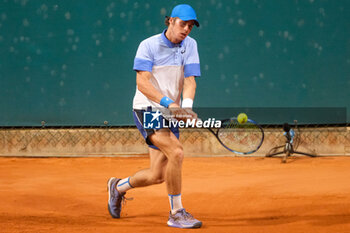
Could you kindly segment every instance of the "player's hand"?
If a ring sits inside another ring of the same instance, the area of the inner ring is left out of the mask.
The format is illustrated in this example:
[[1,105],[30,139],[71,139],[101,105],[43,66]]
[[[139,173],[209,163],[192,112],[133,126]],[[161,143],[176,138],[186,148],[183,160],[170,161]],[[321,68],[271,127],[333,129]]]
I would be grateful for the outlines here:
[[169,109],[174,117],[178,120],[182,120],[186,121],[188,119],[197,119],[197,115],[196,113],[191,110],[193,109],[187,108],[181,108],[178,104],[174,103],[173,103],[169,105]]
[[198,115],[190,108],[181,108],[184,109],[186,112],[190,117],[189,119],[198,119]]

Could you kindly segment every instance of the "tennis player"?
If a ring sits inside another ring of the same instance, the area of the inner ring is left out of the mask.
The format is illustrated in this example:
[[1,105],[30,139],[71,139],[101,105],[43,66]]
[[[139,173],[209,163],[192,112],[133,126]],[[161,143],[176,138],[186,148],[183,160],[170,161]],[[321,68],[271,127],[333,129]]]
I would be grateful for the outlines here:
[[[137,172],[132,176],[121,179],[113,177],[109,179],[108,184],[109,195],[108,204],[109,213],[115,218],[119,218],[125,193],[132,188],[142,187],[161,183],[165,180],[171,209],[167,224],[172,227],[183,228],[199,228],[202,224],[183,208],[181,197],[182,173],[182,164],[184,156],[183,148],[179,140],[179,129],[175,127],[157,129],[147,129],[143,127],[144,112],[161,108],[167,108],[178,115],[184,115],[188,118],[195,119],[197,114],[191,111],[195,95],[196,85],[195,77],[200,76],[200,67],[196,41],[188,36],[194,25],[200,27],[195,11],[190,5],[182,4],[174,7],[170,17],[166,17],[165,23],[168,27],[161,34],[155,35],[141,42],[137,51],[133,68],[137,73],[136,77],[137,87],[133,102],[133,112],[135,123],[149,147],[150,167]],[[181,102],[181,93],[183,98]]]

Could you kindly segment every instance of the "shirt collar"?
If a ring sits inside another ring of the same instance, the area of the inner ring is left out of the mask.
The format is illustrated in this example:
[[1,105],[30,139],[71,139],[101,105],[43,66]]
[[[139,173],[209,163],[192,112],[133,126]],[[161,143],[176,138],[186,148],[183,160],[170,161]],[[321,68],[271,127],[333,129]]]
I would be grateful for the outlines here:
[[183,46],[184,40],[177,44],[173,43],[169,40],[168,39],[165,35],[167,29],[166,29],[162,32],[161,36],[162,40],[169,48],[173,48],[178,46],[178,44],[181,48],[182,44]]

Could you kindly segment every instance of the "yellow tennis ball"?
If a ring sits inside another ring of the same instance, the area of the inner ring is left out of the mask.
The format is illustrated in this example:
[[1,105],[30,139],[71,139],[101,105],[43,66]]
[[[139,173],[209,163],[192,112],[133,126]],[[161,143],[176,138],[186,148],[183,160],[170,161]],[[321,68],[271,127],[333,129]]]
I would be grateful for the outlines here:
[[237,118],[237,121],[241,124],[243,124],[247,122],[248,118],[246,114],[244,113],[240,113]]

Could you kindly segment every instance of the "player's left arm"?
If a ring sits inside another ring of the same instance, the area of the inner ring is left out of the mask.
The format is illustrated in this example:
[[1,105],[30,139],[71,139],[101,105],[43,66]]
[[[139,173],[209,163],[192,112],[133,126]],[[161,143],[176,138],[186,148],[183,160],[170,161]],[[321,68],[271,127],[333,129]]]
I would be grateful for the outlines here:
[[182,106],[180,107],[187,109],[193,116],[193,118],[197,118],[197,116],[192,110],[193,102],[195,97],[196,91],[196,82],[195,78],[200,76],[200,67],[199,58],[196,41],[194,39],[190,38],[189,40],[188,38],[188,43],[186,49],[184,67],[184,84],[182,94],[183,99],[182,102]]
[[195,97],[196,89],[196,84],[195,77],[193,76],[189,76],[191,77],[187,77],[184,79],[183,94],[183,100],[187,99],[191,99],[193,101]]
[[187,114],[191,115],[192,120],[197,118],[197,114],[194,112],[192,110],[193,101],[195,97],[196,89],[196,84],[195,77],[193,76],[189,76],[184,79],[183,93],[182,94],[183,98],[181,107],[185,109],[186,109]]

